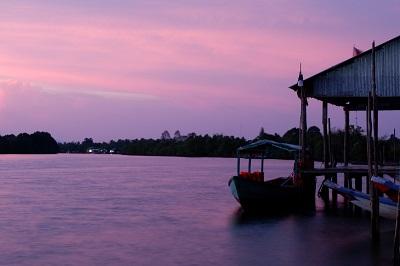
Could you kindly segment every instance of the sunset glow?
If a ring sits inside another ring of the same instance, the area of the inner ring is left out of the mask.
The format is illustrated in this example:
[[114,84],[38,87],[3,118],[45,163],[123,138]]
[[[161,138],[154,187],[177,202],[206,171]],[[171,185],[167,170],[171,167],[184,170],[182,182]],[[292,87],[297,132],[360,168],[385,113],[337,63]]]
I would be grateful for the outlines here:
[[[254,137],[262,125],[267,131],[281,133],[291,127],[298,126],[299,100],[287,87],[296,81],[299,62],[303,63],[305,75],[307,77],[350,57],[353,45],[363,50],[369,49],[372,39],[380,43],[398,35],[398,17],[400,6],[395,0],[378,3],[362,3],[345,1],[327,2],[313,1],[185,1],[120,1],[78,1],[6,1],[0,4],[2,12],[0,27],[1,36],[0,49],[0,134],[47,130],[58,140],[80,140],[85,137],[92,137],[98,140],[125,138],[158,137],[165,128],[171,131],[179,129],[183,132],[220,133],[239,136]],[[310,123],[320,125],[320,119],[319,104],[311,102]]]

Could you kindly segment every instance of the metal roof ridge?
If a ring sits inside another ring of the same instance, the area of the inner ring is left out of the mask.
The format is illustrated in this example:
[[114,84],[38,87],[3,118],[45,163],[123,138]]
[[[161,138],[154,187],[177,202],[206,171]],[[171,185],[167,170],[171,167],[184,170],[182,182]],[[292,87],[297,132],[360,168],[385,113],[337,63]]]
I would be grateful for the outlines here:
[[[348,59],[332,66],[324,70],[309,77],[305,79],[304,80],[305,83],[308,80],[310,80],[317,76],[325,73],[339,67],[343,65],[345,65],[354,60],[358,58],[366,55],[371,53],[372,49],[372,48],[369,49],[356,56],[351,57]],[[400,39],[400,35],[399,35],[395,37],[376,46],[375,45],[375,50],[378,50],[389,43],[393,42],[399,39]],[[297,88],[297,83],[290,86],[288,87],[291,89],[295,90],[296,86]]]

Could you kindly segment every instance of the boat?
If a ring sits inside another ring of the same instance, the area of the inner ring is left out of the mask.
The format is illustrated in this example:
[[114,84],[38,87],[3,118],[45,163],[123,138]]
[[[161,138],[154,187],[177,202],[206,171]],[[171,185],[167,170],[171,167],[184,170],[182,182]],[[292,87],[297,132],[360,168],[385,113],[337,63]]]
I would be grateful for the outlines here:
[[400,185],[395,183],[391,180],[385,177],[373,176],[371,179],[375,188],[377,189],[381,192],[386,194],[390,199],[396,202],[400,201],[399,200],[399,197]]
[[[335,191],[339,194],[348,199],[352,204],[370,212],[371,212],[371,206],[370,195],[359,191],[341,186],[329,180],[324,180],[323,185]],[[396,219],[398,207],[397,208],[397,203],[389,198],[385,197],[379,197],[379,215],[385,218],[390,219]]]
[[[301,150],[300,146],[291,144],[278,142],[264,139],[248,144],[237,149],[237,174],[231,178],[228,183],[231,192],[233,196],[239,203],[244,210],[254,209],[275,210],[286,208],[290,208],[304,202],[304,185],[298,173],[300,162],[297,158],[296,154]],[[270,149],[277,149],[282,150],[294,155],[295,161],[292,175],[285,177],[278,177],[271,180],[264,181],[264,160]],[[260,170],[252,172],[251,166],[254,160],[261,160]],[[242,158],[248,159],[248,167],[247,171],[241,171],[240,167]]]

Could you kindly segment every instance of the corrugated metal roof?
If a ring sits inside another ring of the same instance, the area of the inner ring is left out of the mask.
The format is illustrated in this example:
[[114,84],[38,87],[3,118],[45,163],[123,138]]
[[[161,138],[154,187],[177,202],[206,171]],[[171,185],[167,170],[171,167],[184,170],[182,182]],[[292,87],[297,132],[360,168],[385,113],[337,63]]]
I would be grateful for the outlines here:
[[[334,104],[340,105],[353,100],[363,106],[371,86],[372,73],[371,68],[372,53],[370,49],[357,56],[351,58],[327,69],[305,80],[304,85],[307,91],[308,97],[325,100]],[[375,47],[376,61],[376,75],[377,95],[383,98],[384,102],[386,97],[391,97],[387,100],[393,101],[393,97],[400,97],[400,36],[399,36]],[[291,89],[297,90],[297,84],[290,86]]]

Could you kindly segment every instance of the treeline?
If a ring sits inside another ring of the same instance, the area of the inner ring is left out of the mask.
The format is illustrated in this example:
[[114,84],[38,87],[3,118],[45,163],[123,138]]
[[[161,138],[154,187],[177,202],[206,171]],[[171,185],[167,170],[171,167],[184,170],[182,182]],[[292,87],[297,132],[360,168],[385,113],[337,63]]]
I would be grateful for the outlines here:
[[[236,154],[236,149],[239,147],[259,139],[268,139],[286,143],[299,144],[299,128],[292,128],[282,135],[266,133],[262,127],[259,133],[254,139],[246,140],[248,139],[217,134],[212,136],[208,135],[199,135],[192,133],[186,136],[182,136],[178,131],[171,137],[168,131],[164,131],[159,139],[148,139],[122,140],[98,143],[88,138],[81,142],[59,143],[60,152],[80,153],[84,153],[91,149],[98,149],[111,150],[121,154],[132,155],[175,156],[202,157],[234,157]],[[350,162],[365,162],[367,153],[366,148],[366,137],[361,127],[350,126],[349,138],[349,152]],[[400,140],[392,136],[380,138],[379,143],[380,150],[378,156],[379,160],[388,162],[393,161],[398,161],[400,157]],[[323,135],[318,127],[313,126],[308,129],[307,142],[311,153],[314,159],[319,161],[323,161]],[[344,131],[340,129],[334,129],[331,134],[330,139],[331,159],[335,162],[343,162],[343,155]],[[271,149],[267,156],[270,158],[282,159],[291,158],[288,153],[275,149]]]
[[237,147],[239,147],[249,142],[245,139],[231,136],[215,135],[211,136],[207,135],[202,136],[200,135],[193,134],[183,139],[146,139],[122,140],[98,143],[94,143],[91,138],[86,138],[83,142],[61,143],[59,145],[61,152],[80,153],[87,152],[90,148],[99,149],[112,150],[117,153],[129,155],[174,156],[199,157],[231,157],[235,156]]
[[36,132],[32,134],[22,133],[16,136],[12,134],[8,135],[0,136],[0,153],[3,154],[53,154],[59,152],[59,147],[57,143],[54,139],[49,133],[45,132]]

